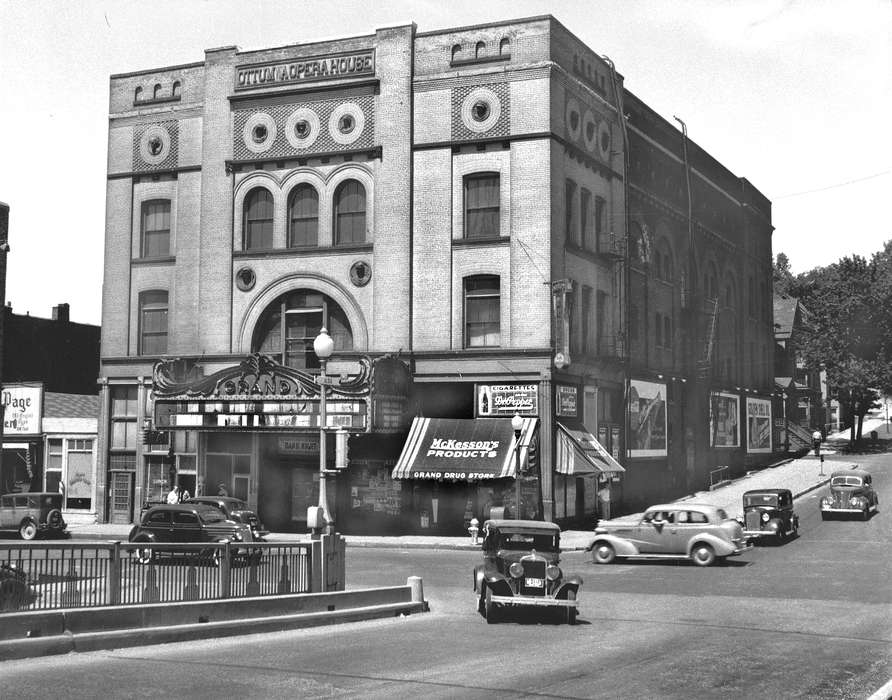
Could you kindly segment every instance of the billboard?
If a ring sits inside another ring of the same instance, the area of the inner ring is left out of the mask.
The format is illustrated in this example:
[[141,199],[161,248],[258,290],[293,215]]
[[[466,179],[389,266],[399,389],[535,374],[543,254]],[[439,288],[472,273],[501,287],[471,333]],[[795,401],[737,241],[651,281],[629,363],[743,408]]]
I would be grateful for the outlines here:
[[666,399],[666,384],[632,379],[630,383],[629,402],[629,421],[630,425],[629,444],[631,458],[667,456],[667,422]]
[[771,408],[771,401],[766,399],[747,398],[746,402],[747,408],[747,452],[754,453],[765,453],[770,452],[772,447],[771,440],[772,429]]
[[710,396],[710,446],[715,447],[740,447],[739,424],[739,399],[737,395],[720,392],[712,392]]

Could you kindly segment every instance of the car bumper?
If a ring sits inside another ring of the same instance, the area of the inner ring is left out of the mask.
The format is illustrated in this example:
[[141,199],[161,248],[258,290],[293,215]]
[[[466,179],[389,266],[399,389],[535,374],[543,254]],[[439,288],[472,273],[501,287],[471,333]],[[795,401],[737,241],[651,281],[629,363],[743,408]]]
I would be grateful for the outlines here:
[[743,545],[736,547],[734,551],[727,556],[736,556],[752,549],[754,549],[754,545],[752,542],[748,542]]
[[780,531],[768,530],[744,530],[743,535],[748,538],[772,537],[777,535]]
[[500,596],[492,595],[491,602],[503,605],[526,606],[548,607],[577,608],[577,600],[556,599],[548,597],[526,596]]
[[840,507],[828,506],[821,504],[821,512],[846,513],[859,513],[863,512],[864,508],[854,508],[850,507],[844,508]]

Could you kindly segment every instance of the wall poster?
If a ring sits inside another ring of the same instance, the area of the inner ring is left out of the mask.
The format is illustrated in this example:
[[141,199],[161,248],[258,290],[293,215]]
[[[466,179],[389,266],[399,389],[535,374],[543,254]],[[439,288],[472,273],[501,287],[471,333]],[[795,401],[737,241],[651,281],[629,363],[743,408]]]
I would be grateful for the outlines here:
[[630,383],[629,402],[630,433],[629,437],[630,456],[634,458],[639,457],[648,457],[667,456],[667,422],[666,399],[666,384],[632,379]]
[[739,430],[739,399],[737,395],[720,392],[712,392],[710,398],[710,446],[715,447],[740,447]]
[[772,422],[771,417],[771,404],[770,400],[763,399],[747,398],[746,402],[747,410],[747,452],[754,453],[766,453],[771,451]]

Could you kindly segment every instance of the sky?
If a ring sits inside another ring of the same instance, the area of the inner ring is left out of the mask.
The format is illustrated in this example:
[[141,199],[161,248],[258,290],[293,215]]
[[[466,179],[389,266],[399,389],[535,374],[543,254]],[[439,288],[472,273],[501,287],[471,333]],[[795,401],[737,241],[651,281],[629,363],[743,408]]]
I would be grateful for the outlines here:
[[870,256],[892,238],[892,226],[879,207],[892,196],[892,0],[512,0],[321,1],[313,0],[0,0],[0,200],[11,206],[6,297],[16,313],[50,318],[53,306],[69,302],[72,322],[100,324],[107,161],[109,75],[203,61],[205,49],[234,45],[251,50],[371,33],[378,28],[414,22],[420,32],[551,13],[597,53],[609,56],[625,79],[625,86],[673,124],[676,115],[686,123],[690,137],[736,175],[746,178],[773,202],[773,254],[785,252],[795,274],[832,263],[846,255]]

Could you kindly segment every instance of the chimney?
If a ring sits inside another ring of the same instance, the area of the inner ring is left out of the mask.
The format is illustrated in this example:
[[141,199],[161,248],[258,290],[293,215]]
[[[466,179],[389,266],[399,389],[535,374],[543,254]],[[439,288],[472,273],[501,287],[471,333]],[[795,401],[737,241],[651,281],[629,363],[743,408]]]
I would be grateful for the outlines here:
[[52,310],[52,320],[63,323],[69,323],[69,303],[63,303],[56,306],[54,306]]

